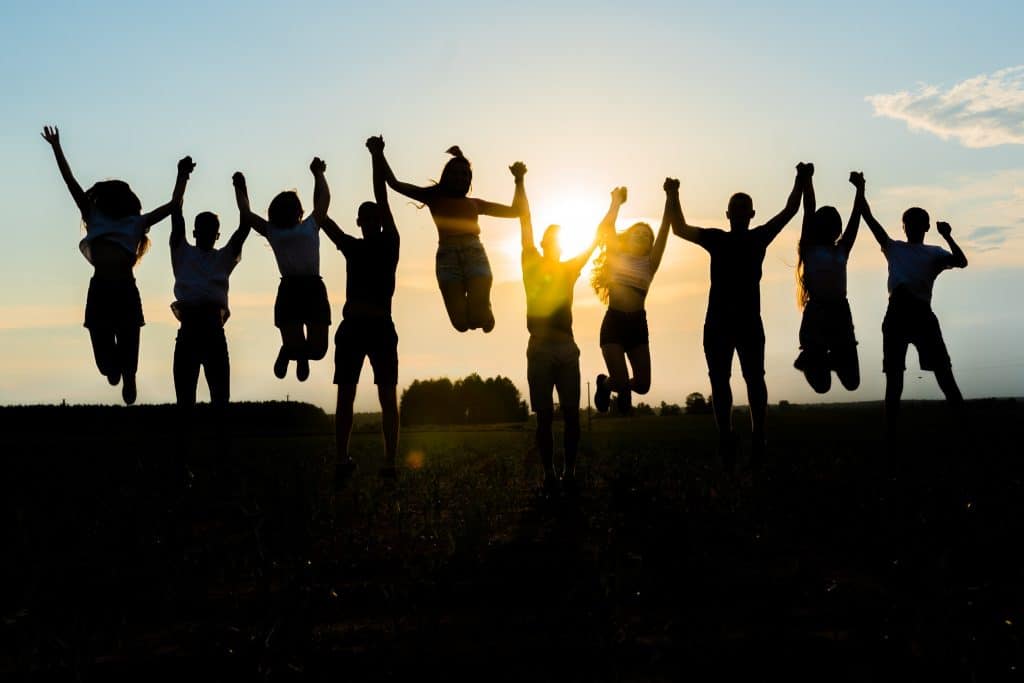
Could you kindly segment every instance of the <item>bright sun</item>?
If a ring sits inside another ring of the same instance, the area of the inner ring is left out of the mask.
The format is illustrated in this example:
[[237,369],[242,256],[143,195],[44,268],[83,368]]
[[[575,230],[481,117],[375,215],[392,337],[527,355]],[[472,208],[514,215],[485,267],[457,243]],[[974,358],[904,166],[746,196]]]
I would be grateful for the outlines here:
[[[607,197],[599,194],[589,195],[582,193],[575,193],[556,197],[542,198],[530,202],[535,242],[538,247],[544,231],[551,224],[561,225],[560,238],[563,259],[571,258],[586,249],[592,242],[598,225],[607,210]],[[506,252],[518,262],[520,247],[517,230],[516,238],[506,242]]]

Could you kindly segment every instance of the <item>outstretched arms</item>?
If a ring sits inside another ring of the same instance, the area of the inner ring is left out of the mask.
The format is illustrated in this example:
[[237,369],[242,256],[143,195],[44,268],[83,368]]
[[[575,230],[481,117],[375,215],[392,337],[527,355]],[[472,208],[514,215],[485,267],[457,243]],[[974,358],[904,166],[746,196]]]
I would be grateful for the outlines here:
[[524,178],[527,168],[523,162],[516,162],[509,167],[509,169],[514,178],[515,190],[513,205],[518,211],[521,227],[521,248],[523,252],[536,250],[533,232],[532,219],[524,184]]
[[330,203],[330,191],[325,177],[326,163],[318,157],[314,157],[310,164],[310,170],[314,177],[314,198],[313,215],[314,219],[318,225],[326,218]]
[[89,207],[85,193],[75,178],[72,172],[63,152],[59,137],[59,131],[57,127],[45,126],[40,136],[50,144],[60,172],[76,205],[84,217]]
[[180,208],[182,204],[186,186],[190,175],[196,165],[189,155],[179,160],[177,167],[177,176],[170,201],[143,215],[140,220],[144,226],[149,227],[161,221],[172,213],[175,207]]
[[384,177],[388,186],[397,192],[417,202],[426,204],[430,198],[431,194],[430,188],[421,187],[408,183],[397,180],[383,152],[383,148],[381,146],[379,163],[381,164]]
[[813,174],[813,164],[801,163],[797,165],[797,173],[794,184],[784,209],[761,227],[766,238],[766,243],[772,242],[782,230],[796,214],[800,206],[801,197]]
[[675,197],[675,201],[678,202],[678,186],[674,192],[665,187],[669,184],[667,182],[662,186],[666,191],[666,199],[661,222],[658,232],[653,243],[650,256],[652,278],[659,268],[667,244],[667,240],[674,210],[673,203],[673,194]]
[[[802,224],[800,242],[803,243],[813,226],[816,209],[816,198],[813,185],[813,164],[811,164],[811,169],[810,174],[807,178],[803,191],[803,209]],[[804,164],[797,164],[799,169]]]
[[372,179],[375,202],[380,214],[381,226],[384,232],[394,233],[398,231],[390,208],[387,191],[387,163],[383,155],[384,141],[382,136],[372,136],[366,140],[366,145],[371,154],[372,164]]
[[616,187],[611,192],[611,200],[609,209],[605,216],[599,224],[597,232],[599,241],[607,243],[615,236],[616,230],[616,223],[621,205],[627,201],[628,193],[626,187]]
[[476,204],[478,212],[482,215],[504,218],[514,218],[520,216],[520,209],[518,205],[522,189],[521,184],[517,183],[515,187],[513,201],[511,205],[505,205],[478,199],[473,200]]
[[670,223],[673,233],[682,238],[695,243],[699,242],[703,228],[692,226],[687,223],[682,210],[679,196],[680,180],[672,178],[666,178],[663,187],[666,193],[666,205],[665,209],[669,216]]
[[246,182],[244,175],[240,172],[235,172],[232,177],[232,180],[235,191],[236,201],[239,211],[241,223],[250,227],[263,237],[267,236],[268,223],[263,219],[251,211]]
[[839,241],[839,245],[849,254],[853,248],[858,232],[864,205],[864,196],[865,180],[862,172],[850,172],[849,181],[855,186],[856,192],[854,206],[846,228]]
[[[866,199],[866,194],[862,185],[857,193],[860,197],[861,215],[878,243],[884,252],[886,250],[891,240],[884,228],[873,215]],[[863,175],[860,179],[863,180]]]
[[951,232],[951,227],[949,223],[939,221],[936,226],[938,233],[944,238],[952,253],[951,258],[948,263],[948,267],[964,268],[969,264],[965,254],[953,238]]

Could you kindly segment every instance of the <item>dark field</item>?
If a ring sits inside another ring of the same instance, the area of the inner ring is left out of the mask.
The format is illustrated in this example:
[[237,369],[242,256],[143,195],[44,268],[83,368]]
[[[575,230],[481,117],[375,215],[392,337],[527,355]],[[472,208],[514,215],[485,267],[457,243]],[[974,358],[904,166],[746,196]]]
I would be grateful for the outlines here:
[[[260,420],[238,420],[219,433],[204,428],[189,436],[169,408],[3,409],[3,575],[0,632],[0,680],[346,680],[816,680],[1004,680],[1018,677],[1024,608],[1024,466],[1020,401],[972,402],[970,429],[961,429],[941,404],[909,405],[902,449],[883,446],[880,404],[777,409],[770,414],[770,460],[762,470],[726,477],[715,459],[711,416],[656,417],[595,421],[581,455],[582,492],[577,501],[542,499],[530,425],[469,431],[404,431],[400,480],[393,486],[377,480],[381,443],[373,432],[353,437],[359,472],[340,494],[332,489],[330,423],[321,414],[282,425],[271,406]],[[173,453],[186,450],[194,479],[187,490],[179,483]],[[116,424],[120,438],[107,444],[95,432]]]

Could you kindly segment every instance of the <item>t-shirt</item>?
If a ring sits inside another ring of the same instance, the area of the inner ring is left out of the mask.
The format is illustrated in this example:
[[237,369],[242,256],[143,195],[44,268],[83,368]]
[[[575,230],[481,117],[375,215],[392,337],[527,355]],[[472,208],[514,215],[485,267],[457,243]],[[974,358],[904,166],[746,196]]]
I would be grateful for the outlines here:
[[930,304],[934,282],[939,273],[951,267],[952,253],[938,246],[921,244],[914,244],[897,240],[889,240],[883,248],[888,264],[888,290],[890,294],[900,288],[922,301]]
[[575,284],[581,272],[581,267],[571,261],[556,262],[543,258],[535,247],[522,250],[523,280],[526,294],[527,310],[527,327],[532,337],[544,337],[555,336],[572,338],[572,308]]
[[760,282],[762,275],[762,266],[767,247],[774,235],[764,225],[750,230],[740,232],[717,229],[700,229],[698,243],[711,255],[710,274],[710,289],[706,320],[760,318]]
[[629,254],[621,251],[608,251],[607,260],[612,279],[615,284],[625,286],[646,293],[650,286],[653,276],[650,254],[638,255]]
[[137,254],[139,245],[149,231],[149,226],[144,224],[141,216],[129,216],[118,219],[111,219],[96,211],[91,211],[84,217],[86,228],[86,235],[79,243],[80,250],[85,258],[92,264],[91,243],[98,239],[110,242],[122,248],[133,256]]
[[380,234],[367,238],[356,238],[347,234],[342,237],[339,247],[346,259],[346,302],[343,309],[343,317],[350,318],[365,316],[390,316],[393,295],[395,290],[396,272],[399,259],[400,238],[397,230],[384,229]]
[[241,259],[241,253],[230,245],[218,249],[204,250],[183,240],[171,249],[171,257],[172,269],[175,277],[174,294],[176,301],[181,304],[215,304],[225,312],[225,318],[228,311],[228,298],[229,276]]
[[311,215],[292,228],[285,229],[269,224],[266,235],[275,256],[281,276],[319,276],[319,229],[314,217]]
[[847,295],[847,267],[849,255],[846,249],[841,247],[825,245],[814,245],[804,249],[802,254],[804,283],[809,296],[814,299],[831,300],[844,299]]

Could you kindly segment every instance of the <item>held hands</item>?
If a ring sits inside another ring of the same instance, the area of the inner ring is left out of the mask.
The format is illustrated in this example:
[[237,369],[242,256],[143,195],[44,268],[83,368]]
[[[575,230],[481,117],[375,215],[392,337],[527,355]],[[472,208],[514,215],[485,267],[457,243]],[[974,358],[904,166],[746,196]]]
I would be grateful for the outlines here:
[[802,162],[797,164],[796,169],[798,178],[805,180],[809,179],[813,176],[814,170],[814,164]]
[[527,168],[524,162],[518,161],[510,165],[509,169],[513,176],[516,183],[522,182],[527,171]]
[[952,229],[949,223],[940,221],[936,223],[936,228],[939,235],[946,239],[950,238]]
[[680,188],[680,183],[679,179],[667,177],[663,184],[663,188],[666,193],[678,193]]
[[627,200],[627,187],[615,187],[611,193],[612,203],[618,205],[624,204]]
[[234,187],[241,190],[246,191],[246,180],[244,176],[241,172],[235,172],[232,176],[232,182]]
[[379,154],[383,153],[385,145],[382,135],[372,136],[367,139],[365,145],[371,154]]
[[326,164],[323,160],[318,157],[314,157],[309,166],[310,170],[314,176],[322,174],[326,171]]
[[188,177],[195,168],[197,166],[190,156],[186,156],[180,160],[177,165],[177,170],[179,177]]
[[56,148],[60,146],[59,131],[57,127],[53,126],[44,126],[43,132],[41,134],[44,140],[48,142],[52,147]]
[[851,171],[849,178],[849,182],[854,185],[855,188],[859,190],[863,190],[865,186],[866,182],[864,176],[862,172],[855,171]]

